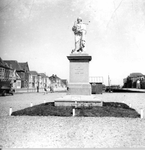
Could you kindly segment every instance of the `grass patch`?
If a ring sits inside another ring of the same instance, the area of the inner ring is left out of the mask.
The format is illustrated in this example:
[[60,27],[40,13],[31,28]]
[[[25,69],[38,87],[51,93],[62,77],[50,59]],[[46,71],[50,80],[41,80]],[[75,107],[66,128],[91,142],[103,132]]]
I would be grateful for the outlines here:
[[[87,107],[76,108],[76,116],[85,117],[125,117],[134,118],[138,118],[141,116],[132,108],[131,108],[127,105],[123,103],[111,102],[103,102],[103,106],[101,107],[97,106]],[[67,117],[72,116],[72,109],[75,107],[58,106],[54,106],[54,102],[50,102],[48,103],[43,104],[32,106],[34,107],[28,107],[28,108],[13,112],[12,115],[15,116],[62,116]]]

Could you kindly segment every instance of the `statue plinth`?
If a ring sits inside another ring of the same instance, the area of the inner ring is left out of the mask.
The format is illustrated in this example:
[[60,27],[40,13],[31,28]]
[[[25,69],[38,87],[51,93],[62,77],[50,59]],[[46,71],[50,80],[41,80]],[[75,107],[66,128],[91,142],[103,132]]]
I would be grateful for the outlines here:
[[91,85],[89,83],[89,62],[91,61],[92,57],[85,53],[75,53],[71,54],[69,55],[71,56],[67,56],[67,57],[70,62],[70,66],[69,79],[68,90],[67,94],[70,95],[91,95]]
[[89,62],[91,61],[92,57],[85,53],[73,53],[68,56],[67,57],[70,62],[69,82],[68,86],[68,90],[67,95],[63,96],[65,97],[57,98],[54,102],[55,106],[64,106],[81,107],[100,106],[100,107],[103,106],[103,102],[94,95],[91,95],[91,86],[89,83]]

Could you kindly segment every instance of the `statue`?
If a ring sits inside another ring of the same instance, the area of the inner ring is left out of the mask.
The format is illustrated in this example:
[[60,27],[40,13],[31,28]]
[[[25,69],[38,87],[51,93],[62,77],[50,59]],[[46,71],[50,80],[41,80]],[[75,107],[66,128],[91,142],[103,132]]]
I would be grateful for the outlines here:
[[71,51],[73,52],[70,53],[79,52],[83,52],[85,48],[85,43],[86,43],[85,39],[86,31],[86,25],[88,25],[88,23],[83,23],[81,18],[77,18],[77,22],[76,20],[73,27],[72,28],[73,33],[74,31],[75,39],[75,49]]

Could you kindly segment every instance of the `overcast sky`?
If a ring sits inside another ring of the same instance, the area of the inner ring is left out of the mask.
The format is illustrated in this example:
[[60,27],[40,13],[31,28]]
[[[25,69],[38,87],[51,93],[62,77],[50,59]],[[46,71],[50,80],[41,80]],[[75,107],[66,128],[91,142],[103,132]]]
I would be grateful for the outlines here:
[[72,31],[72,27],[77,17],[81,17],[85,23],[90,21],[90,24],[87,28],[87,37],[86,41],[87,49],[87,53],[92,56],[92,60],[90,63],[90,76],[103,76],[105,85],[107,85],[108,75],[111,77],[111,84],[123,84],[123,78],[127,77],[130,73],[137,72],[145,74],[145,31],[145,0],[0,0],[0,57],[4,60],[16,60],[19,62],[28,62],[30,70],[35,70],[40,73],[44,72],[49,76],[56,74],[61,78],[69,79],[69,62],[67,58],[74,46],[74,35]]

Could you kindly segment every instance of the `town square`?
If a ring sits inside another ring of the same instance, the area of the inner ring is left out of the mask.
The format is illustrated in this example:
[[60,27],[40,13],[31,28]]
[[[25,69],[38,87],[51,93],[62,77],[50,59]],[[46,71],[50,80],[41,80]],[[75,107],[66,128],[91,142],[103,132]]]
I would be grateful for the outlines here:
[[134,0],[69,0],[30,0],[2,0],[0,3],[0,50],[0,149],[7,148],[145,148],[145,100],[145,74],[143,66],[144,62],[144,40],[145,36],[144,9],[145,5],[143,0],[138,1]]
[[[105,148],[119,148],[117,147],[126,148],[124,147],[134,148],[145,147],[145,136],[143,131],[145,130],[145,120],[140,118],[126,118],[104,117],[72,117],[40,116],[9,116],[9,108],[12,107],[13,111],[15,111],[29,107],[32,102],[34,106],[45,102],[50,102],[57,98],[64,96],[66,94],[61,92],[62,93],[49,93],[45,95],[42,93],[16,94],[12,97],[13,96],[4,97],[0,97],[0,111],[1,109],[0,118],[0,133],[1,137],[0,141],[1,145],[5,148],[68,148]],[[112,93],[105,93],[101,95],[99,93],[99,98],[105,101],[116,101],[120,102],[123,100],[128,106],[131,102],[133,108],[137,110],[140,113],[141,108],[145,109],[144,97],[144,93],[128,93],[124,94]]]

